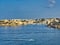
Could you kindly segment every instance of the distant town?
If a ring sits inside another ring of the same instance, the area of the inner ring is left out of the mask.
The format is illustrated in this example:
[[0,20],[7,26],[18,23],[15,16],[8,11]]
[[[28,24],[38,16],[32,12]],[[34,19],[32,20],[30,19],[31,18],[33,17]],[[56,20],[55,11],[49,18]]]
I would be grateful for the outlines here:
[[42,18],[40,19],[9,19],[11,20],[6,19],[0,20],[0,26],[17,26],[28,25],[33,24],[31,25],[35,24],[38,24],[39,25],[43,24],[47,26],[52,28],[56,28],[60,29],[60,18]]

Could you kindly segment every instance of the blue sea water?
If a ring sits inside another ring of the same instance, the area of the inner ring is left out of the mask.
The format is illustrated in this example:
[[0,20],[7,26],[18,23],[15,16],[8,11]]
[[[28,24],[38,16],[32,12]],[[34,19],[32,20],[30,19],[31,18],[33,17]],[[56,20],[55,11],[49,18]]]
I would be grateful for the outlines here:
[[[55,29],[47,27],[44,25],[24,25],[26,26],[12,27],[0,27],[0,45],[60,45],[60,29]],[[59,17],[60,19],[60,9],[59,11],[60,7],[60,0],[56,0],[56,6],[53,8],[47,8],[48,4],[48,0],[0,0],[0,19],[34,19],[38,18],[36,19],[45,18]]]
[[47,27],[44,25],[24,25],[26,26],[13,27],[0,27],[0,45],[60,45],[60,30],[59,29],[55,29]]

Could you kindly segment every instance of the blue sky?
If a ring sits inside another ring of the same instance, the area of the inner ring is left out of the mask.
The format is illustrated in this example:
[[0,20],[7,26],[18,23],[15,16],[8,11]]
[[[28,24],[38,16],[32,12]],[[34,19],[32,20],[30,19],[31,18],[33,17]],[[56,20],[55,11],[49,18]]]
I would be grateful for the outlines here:
[[49,18],[56,17],[60,17],[60,0],[56,0],[56,6],[53,8],[46,8],[48,5],[48,0],[0,0],[0,19],[9,19],[14,18],[12,19],[17,18],[25,19],[29,18],[27,19],[33,18],[31,19],[40,18]]

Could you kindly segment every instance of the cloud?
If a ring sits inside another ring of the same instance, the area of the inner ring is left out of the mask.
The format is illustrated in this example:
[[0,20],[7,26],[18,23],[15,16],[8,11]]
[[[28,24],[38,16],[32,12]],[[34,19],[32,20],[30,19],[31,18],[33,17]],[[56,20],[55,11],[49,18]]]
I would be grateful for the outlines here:
[[49,2],[49,7],[54,7],[56,3],[56,1],[54,0],[48,0]]

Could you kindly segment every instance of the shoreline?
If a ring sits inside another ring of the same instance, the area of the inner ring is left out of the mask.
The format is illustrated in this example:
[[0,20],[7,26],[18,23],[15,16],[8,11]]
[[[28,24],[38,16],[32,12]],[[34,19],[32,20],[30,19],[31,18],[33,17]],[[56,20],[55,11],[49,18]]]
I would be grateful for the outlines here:
[[60,28],[60,18],[42,18],[40,19],[13,19],[7,20],[9,19],[0,20],[0,26],[18,26],[25,25],[36,24],[40,25],[41,24],[47,25],[49,28],[49,26],[53,28]]

